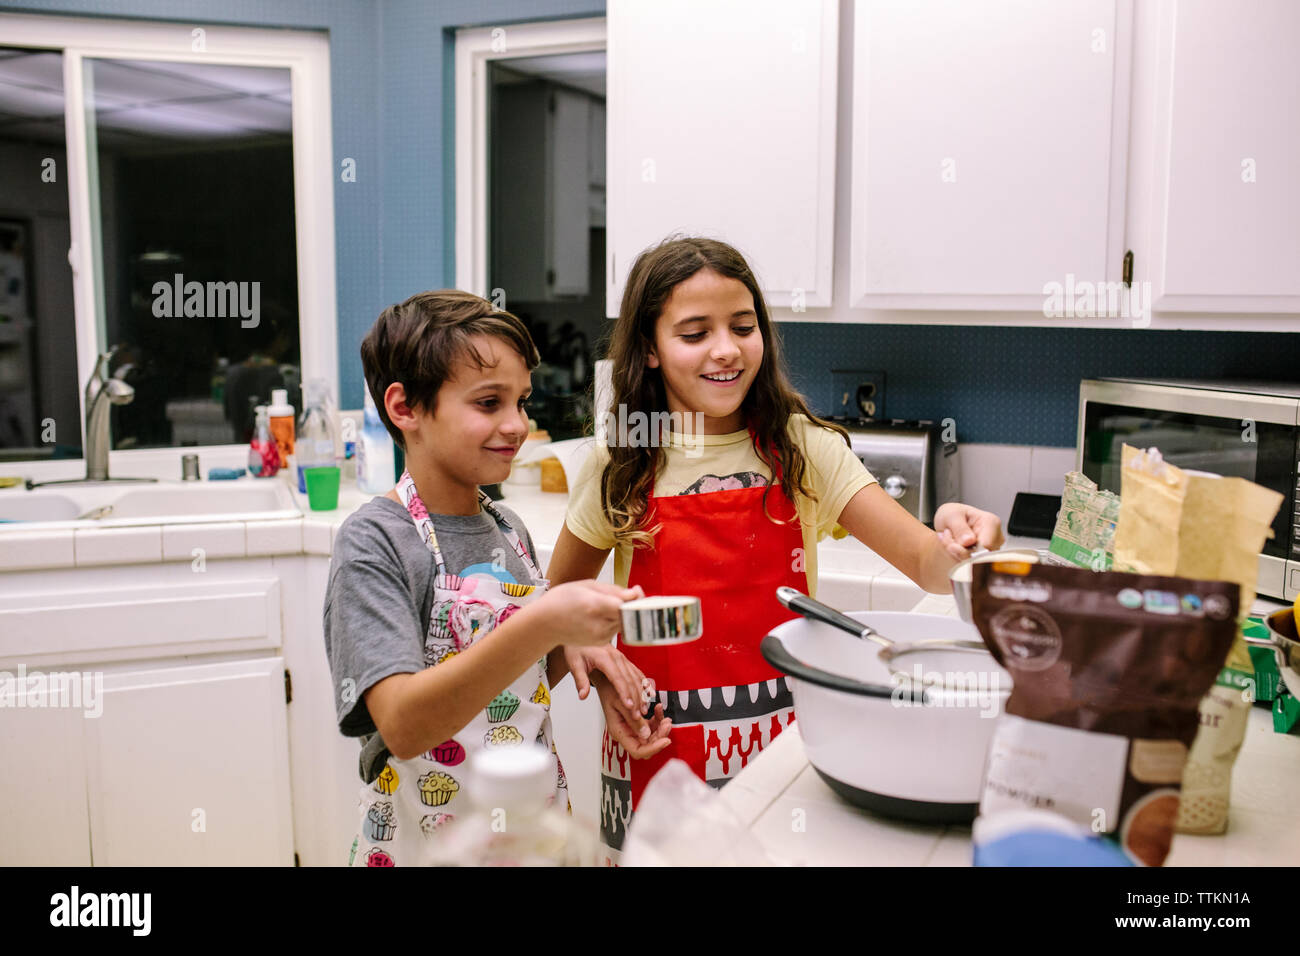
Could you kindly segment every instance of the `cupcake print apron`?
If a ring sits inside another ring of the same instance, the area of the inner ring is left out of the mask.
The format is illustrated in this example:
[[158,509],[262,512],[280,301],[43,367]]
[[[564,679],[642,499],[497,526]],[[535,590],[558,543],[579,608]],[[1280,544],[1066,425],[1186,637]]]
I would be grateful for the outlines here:
[[[465,767],[469,755],[484,748],[511,747],[533,741],[555,752],[549,717],[550,698],[544,657],[497,696],[459,733],[415,758],[403,760],[390,755],[380,776],[360,789],[360,830],[354,841],[349,866],[427,865],[437,831],[469,807]],[[464,578],[448,573],[427,511],[407,471],[397,485],[396,491],[435,559],[434,597],[425,648],[425,665],[434,666],[467,649],[514,613],[543,594],[547,584],[511,526],[481,490],[480,505],[495,520],[533,579],[526,585],[479,572]],[[557,755],[555,800],[568,807],[567,783]]]
[[[603,734],[601,760],[601,839],[606,863],[616,864],[633,814],[647,783],[667,760],[682,759],[702,779],[718,788],[738,773],[794,719],[792,697],[785,677],[761,659],[759,642],[771,629],[795,616],[774,597],[777,586],[788,586],[807,592],[802,533],[798,520],[777,524],[764,515],[764,486],[657,497],[650,486],[646,526],[661,525],[653,547],[634,550],[627,587],[642,586],[646,594],[691,594],[701,598],[704,633],[697,641],[664,647],[634,647],[620,644],[620,649],[655,685],[666,716],[673,720],[669,746],[652,758],[634,761],[607,732]],[[780,522],[795,516],[795,508],[779,486],[780,466],[766,503],[769,513]]]

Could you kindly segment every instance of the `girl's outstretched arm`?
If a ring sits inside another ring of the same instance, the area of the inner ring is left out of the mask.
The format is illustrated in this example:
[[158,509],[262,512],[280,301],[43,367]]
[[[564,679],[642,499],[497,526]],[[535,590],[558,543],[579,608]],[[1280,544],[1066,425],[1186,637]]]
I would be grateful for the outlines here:
[[838,520],[840,525],[930,593],[952,593],[948,573],[953,564],[967,556],[969,548],[979,545],[992,549],[1000,547],[1004,540],[1000,519],[994,514],[957,503],[948,503],[940,506],[935,515],[935,530],[930,530],[886,493],[877,482],[858,491],[846,505]]

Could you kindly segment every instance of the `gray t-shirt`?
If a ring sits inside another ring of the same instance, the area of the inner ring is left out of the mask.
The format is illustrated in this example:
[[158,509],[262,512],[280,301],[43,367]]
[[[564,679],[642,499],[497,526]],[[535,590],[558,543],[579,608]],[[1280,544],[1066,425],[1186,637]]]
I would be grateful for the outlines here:
[[[324,636],[334,687],[337,724],[344,735],[361,737],[360,775],[367,784],[376,778],[389,754],[365,704],[364,693],[379,681],[394,674],[415,673],[425,668],[424,647],[430,620],[436,563],[404,505],[383,496],[372,499],[344,521],[335,536],[324,610]],[[483,510],[472,516],[430,514],[447,571],[452,574],[491,573],[494,560],[517,583],[533,583],[528,571],[495,520]],[[521,520],[508,507],[495,503],[536,563],[536,549]]]

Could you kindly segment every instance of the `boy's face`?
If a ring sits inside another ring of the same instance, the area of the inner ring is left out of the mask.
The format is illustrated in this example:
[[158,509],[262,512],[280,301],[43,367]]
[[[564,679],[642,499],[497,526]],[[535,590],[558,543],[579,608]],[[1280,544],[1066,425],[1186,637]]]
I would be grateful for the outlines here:
[[467,487],[501,482],[509,475],[512,460],[530,431],[524,404],[531,392],[531,376],[521,356],[506,343],[492,336],[473,336],[469,342],[489,364],[480,370],[473,361],[459,361],[453,378],[445,380],[437,394],[434,413],[419,412],[416,431],[407,433],[408,454],[449,481]]

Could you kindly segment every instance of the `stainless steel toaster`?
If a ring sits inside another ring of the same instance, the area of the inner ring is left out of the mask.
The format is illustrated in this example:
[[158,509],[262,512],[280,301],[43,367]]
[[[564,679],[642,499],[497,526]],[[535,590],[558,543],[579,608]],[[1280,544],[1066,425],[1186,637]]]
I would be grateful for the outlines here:
[[960,474],[958,445],[955,441],[943,442],[943,426],[931,421],[841,419],[831,418],[848,432],[853,452],[878,480],[885,491],[922,522],[931,524],[938,505],[960,499]]

